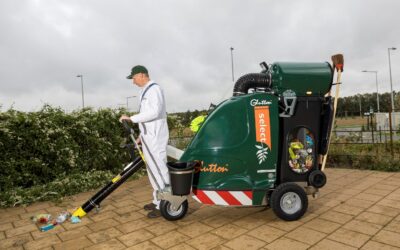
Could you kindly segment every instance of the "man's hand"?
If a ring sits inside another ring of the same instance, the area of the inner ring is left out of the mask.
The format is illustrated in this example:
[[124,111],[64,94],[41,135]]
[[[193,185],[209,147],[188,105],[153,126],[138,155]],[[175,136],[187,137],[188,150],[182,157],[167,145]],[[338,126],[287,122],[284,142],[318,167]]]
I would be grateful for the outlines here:
[[141,144],[141,140],[139,136],[136,140],[137,145],[140,145]]
[[129,116],[125,115],[122,115],[119,120],[119,122],[123,123],[122,122],[122,120],[129,120],[130,121],[131,120]]

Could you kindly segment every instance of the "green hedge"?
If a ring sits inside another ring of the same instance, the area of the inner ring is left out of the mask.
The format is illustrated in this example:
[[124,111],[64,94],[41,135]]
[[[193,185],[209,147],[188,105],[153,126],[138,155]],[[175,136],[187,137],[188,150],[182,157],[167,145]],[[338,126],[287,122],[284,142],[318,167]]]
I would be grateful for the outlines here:
[[129,157],[125,150],[119,148],[123,135],[123,129],[118,119],[124,110],[114,110],[106,109],[95,111],[89,108],[71,113],[65,113],[61,108],[54,108],[46,105],[38,112],[20,112],[13,109],[0,113],[0,206],[6,206],[46,199],[42,197],[44,193],[61,195],[75,193],[100,186],[102,182],[109,178],[112,174],[120,171],[123,165],[129,162]]

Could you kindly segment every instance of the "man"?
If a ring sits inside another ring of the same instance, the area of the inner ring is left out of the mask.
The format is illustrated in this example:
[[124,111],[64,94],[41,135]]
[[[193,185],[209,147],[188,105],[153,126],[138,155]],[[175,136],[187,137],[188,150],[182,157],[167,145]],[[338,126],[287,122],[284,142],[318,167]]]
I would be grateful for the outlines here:
[[141,88],[139,103],[139,113],[130,117],[125,115],[121,116],[120,121],[124,120],[130,120],[135,123],[139,123],[140,135],[137,142],[142,144],[142,148],[146,163],[148,168],[147,169],[150,182],[153,188],[153,202],[144,206],[145,210],[150,211],[147,216],[150,218],[155,218],[161,215],[159,208],[160,202],[156,196],[157,190],[163,189],[169,182],[168,169],[166,165],[167,159],[166,149],[169,137],[165,100],[163,92],[160,86],[149,78],[148,70],[144,66],[138,65],[132,68],[131,73],[126,79],[132,79],[134,84]]

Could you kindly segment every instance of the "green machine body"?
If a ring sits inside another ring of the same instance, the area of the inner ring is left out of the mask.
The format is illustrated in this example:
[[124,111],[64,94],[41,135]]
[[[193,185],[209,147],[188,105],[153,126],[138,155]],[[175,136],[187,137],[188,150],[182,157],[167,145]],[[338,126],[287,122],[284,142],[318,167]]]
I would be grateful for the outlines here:
[[[180,158],[181,162],[198,161],[192,184],[193,198],[204,204],[239,206],[253,206],[275,204],[275,210],[279,211],[279,200],[282,194],[286,208],[280,217],[289,220],[300,218],[306,209],[306,195],[303,188],[314,188],[313,194],[326,183],[326,177],[319,167],[318,158],[326,153],[329,140],[333,111],[332,98],[326,95],[332,87],[333,70],[329,63],[300,63],[276,62],[268,67],[264,62],[262,73],[250,73],[239,78],[235,84],[232,97],[219,104],[207,117]],[[290,213],[294,203],[302,207],[295,214]],[[303,183],[300,187],[297,183]],[[275,200],[271,204],[270,199]]]
[[[278,143],[279,129],[278,98],[273,95],[265,93],[253,93],[255,94],[232,97],[220,104],[207,118],[181,157],[180,161],[201,161],[200,167],[196,168],[193,183],[193,192],[200,197],[203,192],[214,192],[219,195],[245,195],[252,201],[244,204],[239,198],[233,199],[237,203],[232,205],[261,205],[264,201],[266,190],[273,188],[276,180],[276,171],[278,159],[279,141]],[[211,200],[209,204],[215,204]]]

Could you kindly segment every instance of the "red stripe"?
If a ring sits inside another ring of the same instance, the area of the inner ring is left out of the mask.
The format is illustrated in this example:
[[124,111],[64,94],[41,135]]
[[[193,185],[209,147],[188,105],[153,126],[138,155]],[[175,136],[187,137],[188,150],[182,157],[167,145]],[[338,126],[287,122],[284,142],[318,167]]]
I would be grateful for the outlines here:
[[253,199],[253,195],[252,191],[244,191],[242,192],[252,200]]
[[197,197],[203,204],[209,204],[214,205],[214,202],[201,190],[196,190],[198,189],[194,190],[193,191],[193,192]]
[[343,70],[343,64],[336,64],[336,69],[337,69],[340,70],[338,69]]
[[230,205],[241,205],[243,204],[234,197],[234,196],[229,193],[229,191],[217,191],[218,195],[219,195]]

